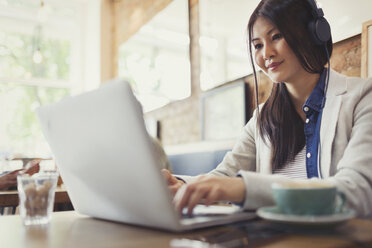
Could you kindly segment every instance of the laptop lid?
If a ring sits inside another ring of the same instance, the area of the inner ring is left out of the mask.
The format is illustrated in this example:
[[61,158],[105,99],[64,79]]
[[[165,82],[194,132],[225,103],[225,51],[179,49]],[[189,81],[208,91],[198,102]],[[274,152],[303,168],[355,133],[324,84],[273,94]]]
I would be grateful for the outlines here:
[[145,128],[141,106],[135,98],[128,83],[118,80],[114,80],[103,85],[99,89],[76,96],[66,98],[59,102],[51,105],[40,107],[37,111],[44,135],[50,146],[74,207],[78,212],[99,218],[129,223],[168,229],[179,229],[178,215],[172,206],[171,197],[154,155],[151,142]]

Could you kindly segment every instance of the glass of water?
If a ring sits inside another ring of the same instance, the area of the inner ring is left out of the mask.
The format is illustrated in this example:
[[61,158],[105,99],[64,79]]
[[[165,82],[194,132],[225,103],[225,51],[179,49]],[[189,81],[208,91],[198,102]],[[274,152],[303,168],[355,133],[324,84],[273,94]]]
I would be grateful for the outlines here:
[[43,172],[30,176],[26,174],[19,175],[17,178],[19,199],[19,204],[20,214],[22,218],[24,225],[38,225],[45,224],[49,223],[51,218],[51,214],[53,210],[55,193],[58,177],[58,172]]

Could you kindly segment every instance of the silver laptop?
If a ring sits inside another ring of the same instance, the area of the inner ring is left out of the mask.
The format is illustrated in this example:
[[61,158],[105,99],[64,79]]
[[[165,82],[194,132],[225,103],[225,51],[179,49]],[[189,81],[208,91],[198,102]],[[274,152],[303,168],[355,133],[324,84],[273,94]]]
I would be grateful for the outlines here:
[[255,213],[242,211],[238,208],[228,207],[207,207],[199,206],[194,210],[195,214],[192,218],[181,215],[176,212],[172,203],[172,198],[160,170],[160,166],[153,151],[151,142],[144,124],[142,109],[132,92],[129,84],[119,80],[113,80],[103,85],[98,89],[81,95],[67,98],[57,103],[41,107],[37,111],[43,132],[51,148],[73,205],[78,212],[97,218],[175,231],[180,231],[247,220],[254,218]]

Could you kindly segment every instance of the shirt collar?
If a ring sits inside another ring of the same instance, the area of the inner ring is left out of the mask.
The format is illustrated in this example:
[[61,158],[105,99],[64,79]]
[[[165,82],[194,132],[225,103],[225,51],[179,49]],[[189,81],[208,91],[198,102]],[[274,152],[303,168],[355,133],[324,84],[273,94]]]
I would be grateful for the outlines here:
[[315,111],[320,112],[323,106],[322,107],[322,103],[324,99],[324,91],[326,75],[327,70],[328,69],[324,68],[316,85],[309,97],[306,101],[304,105],[304,107],[307,107]]

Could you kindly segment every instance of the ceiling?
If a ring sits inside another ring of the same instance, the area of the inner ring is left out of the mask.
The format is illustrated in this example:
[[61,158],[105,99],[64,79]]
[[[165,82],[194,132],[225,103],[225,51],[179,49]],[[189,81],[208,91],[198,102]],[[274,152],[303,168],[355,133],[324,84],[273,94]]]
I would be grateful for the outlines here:
[[[223,31],[227,34],[239,32],[246,27],[249,17],[259,2],[259,0],[200,0],[200,11],[201,29],[207,25],[210,29],[219,32]],[[334,42],[336,42],[355,35],[361,33],[362,27],[362,23],[372,19],[372,0],[318,0],[318,4],[322,7],[326,18],[330,22]]]
[[[235,36],[245,32],[246,27],[249,17],[260,0],[199,0],[200,8],[200,12],[201,33],[209,32]],[[330,23],[334,42],[336,42],[355,35],[361,33],[362,27],[362,23],[372,19],[372,0],[318,0],[319,5],[322,7],[326,18]],[[161,23],[166,26],[172,25],[173,30],[175,26],[182,26],[183,31],[187,30],[187,0],[174,0],[165,10],[156,17],[158,23]]]

